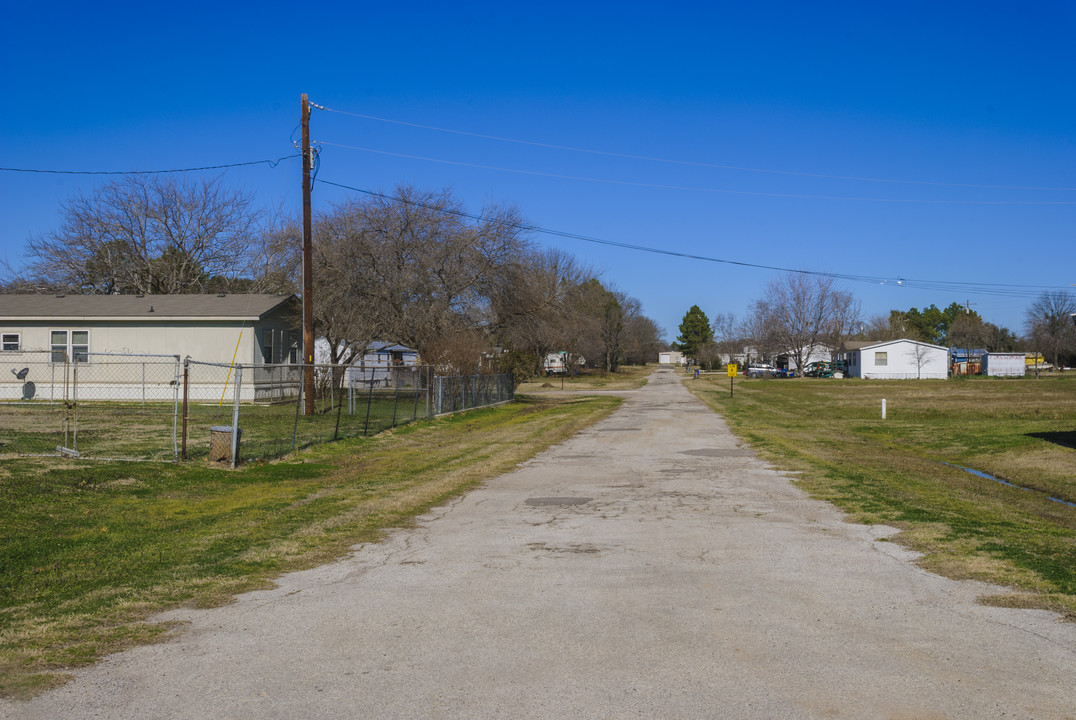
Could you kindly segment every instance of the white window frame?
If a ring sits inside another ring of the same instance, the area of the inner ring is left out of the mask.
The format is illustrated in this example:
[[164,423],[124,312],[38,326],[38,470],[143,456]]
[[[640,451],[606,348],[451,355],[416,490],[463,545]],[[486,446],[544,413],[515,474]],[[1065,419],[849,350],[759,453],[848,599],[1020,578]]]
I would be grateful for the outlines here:
[[[49,336],[50,361],[55,364],[74,360],[78,355],[80,364],[87,364],[90,350],[90,329],[50,329]],[[85,343],[75,343],[75,337],[76,333],[85,333]],[[65,340],[61,343],[55,341],[55,336],[61,333]],[[64,352],[64,357],[57,359],[58,352]],[[85,348],[80,351],[76,348]]]
[[884,366],[888,366],[888,355],[887,351],[875,351],[875,366],[878,367]]
[[[5,352],[19,352],[21,349],[21,333],[2,333],[0,336],[0,351]],[[9,345],[14,345],[14,347],[9,347]]]

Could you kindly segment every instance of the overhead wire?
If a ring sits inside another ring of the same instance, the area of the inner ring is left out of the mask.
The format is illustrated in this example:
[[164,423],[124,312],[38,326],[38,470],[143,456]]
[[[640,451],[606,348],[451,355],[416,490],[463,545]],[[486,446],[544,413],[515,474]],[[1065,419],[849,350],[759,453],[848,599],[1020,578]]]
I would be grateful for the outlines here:
[[[978,283],[913,279],[908,278],[850,274],[799,269],[720,258],[599,238],[572,232],[557,230],[533,224],[507,222],[508,226],[523,231],[648,253],[748,268],[831,278],[853,282],[984,295],[1033,298],[1046,289],[1056,289],[1055,286]],[[427,209],[435,209],[456,216],[481,222],[489,218],[481,215],[451,208],[436,207],[413,200],[322,179],[321,184],[359,193],[385,200],[399,202]]]
[[709,162],[676,159],[555,144],[442,127],[381,117],[362,113],[341,110],[311,104],[319,110],[383,123],[463,136],[562,151],[618,158],[695,167],[835,180],[982,189],[1076,192],[1076,187],[1062,187],[961,183],[926,180],[885,178],[821,173],[781,169],[761,168]]
[[185,168],[144,170],[104,171],[64,170],[0,167],[0,171],[43,174],[80,175],[138,175],[180,173],[234,168],[264,164],[268,164],[272,168],[277,167],[282,161],[298,157],[300,155],[289,155],[277,158],[235,163]]
[[321,145],[330,146],[388,156],[456,166],[567,180],[649,188],[776,198],[914,204],[957,205],[1076,205],[1076,200],[1046,201],[1022,200],[950,200],[840,196],[767,192],[653,183],[570,175],[496,166],[435,158],[325,141],[321,141]]

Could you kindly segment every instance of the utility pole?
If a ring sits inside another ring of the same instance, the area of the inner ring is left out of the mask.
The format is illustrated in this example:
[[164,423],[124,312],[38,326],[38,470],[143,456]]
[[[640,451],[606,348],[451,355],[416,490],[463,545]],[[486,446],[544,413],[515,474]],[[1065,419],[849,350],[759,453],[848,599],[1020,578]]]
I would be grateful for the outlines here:
[[312,228],[311,205],[311,181],[312,161],[309,136],[309,122],[310,108],[307,93],[301,94],[302,161],[303,225],[303,338],[305,414],[309,416],[315,413],[314,396],[314,346],[312,292]]
[[971,305],[974,305],[978,303],[972,303],[969,299],[966,303],[966,313],[970,315],[972,311],[971,310]]

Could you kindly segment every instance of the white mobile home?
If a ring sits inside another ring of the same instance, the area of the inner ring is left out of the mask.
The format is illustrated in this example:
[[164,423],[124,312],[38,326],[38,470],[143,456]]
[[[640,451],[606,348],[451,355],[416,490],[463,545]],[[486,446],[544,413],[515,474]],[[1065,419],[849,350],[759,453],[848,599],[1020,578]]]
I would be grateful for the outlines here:
[[[73,363],[79,365],[83,390],[100,392],[102,399],[122,399],[136,393],[143,397],[147,386],[155,390],[152,395],[170,396],[177,382],[175,369],[184,357],[204,363],[255,366],[298,362],[301,342],[301,316],[298,298],[292,295],[223,294],[213,295],[24,295],[0,295],[0,370],[6,363],[11,372],[0,372],[0,397],[11,400],[25,397],[28,385],[34,382],[39,398],[46,382],[50,386],[63,381],[62,367]],[[190,380],[192,397],[219,397],[227,380],[206,370]],[[267,374],[256,372],[243,383],[244,398],[257,399],[257,384],[266,382]],[[18,374],[23,368],[28,370],[21,379]],[[131,363],[139,363],[136,373]]]
[[983,374],[990,376],[1005,377],[1022,377],[1026,371],[1025,353],[988,353],[983,356],[982,367]]
[[948,362],[949,354],[947,348],[914,340],[901,339],[867,344],[861,347],[845,350],[838,356],[847,363],[849,377],[856,377],[867,379],[948,379]]

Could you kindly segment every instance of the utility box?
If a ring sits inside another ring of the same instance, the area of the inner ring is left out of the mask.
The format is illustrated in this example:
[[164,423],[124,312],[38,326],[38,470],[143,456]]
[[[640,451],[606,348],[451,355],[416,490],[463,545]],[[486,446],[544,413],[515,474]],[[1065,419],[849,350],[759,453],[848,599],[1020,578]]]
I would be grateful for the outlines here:
[[[209,457],[209,462],[233,462],[232,450],[233,446],[233,426],[214,426],[209,429],[211,433]],[[242,434],[242,430],[238,429],[235,445],[237,456]]]

